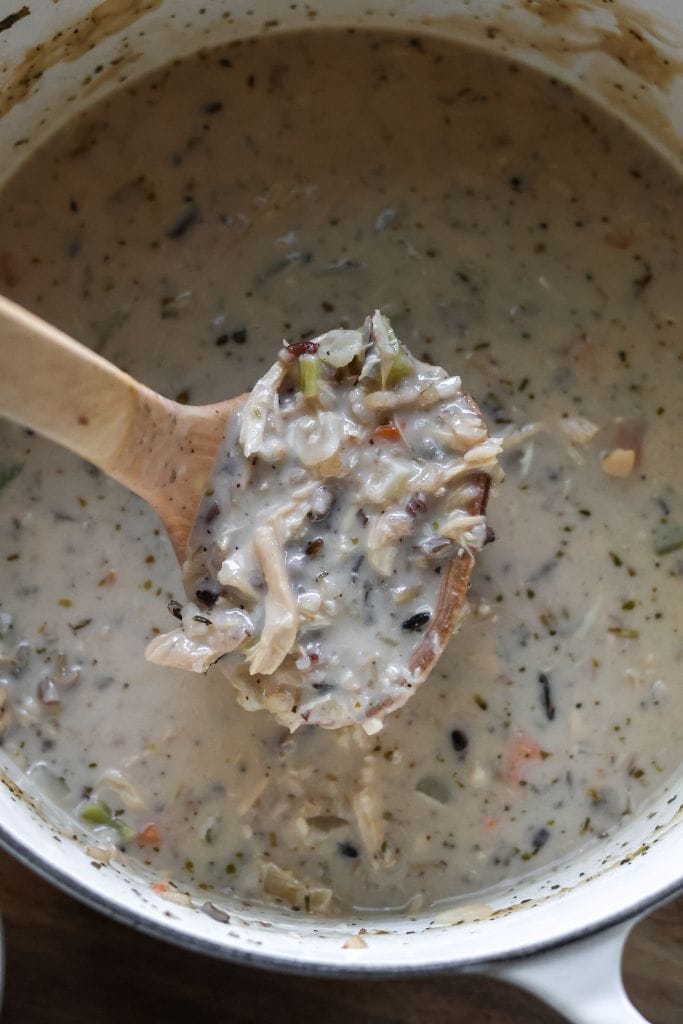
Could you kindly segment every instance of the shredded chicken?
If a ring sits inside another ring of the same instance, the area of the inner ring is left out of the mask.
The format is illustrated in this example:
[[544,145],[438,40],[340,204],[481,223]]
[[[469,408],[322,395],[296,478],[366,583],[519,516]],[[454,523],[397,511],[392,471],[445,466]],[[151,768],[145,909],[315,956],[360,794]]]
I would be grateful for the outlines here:
[[246,655],[252,675],[260,673],[270,675],[277,669],[292,648],[296,639],[298,620],[298,606],[288,580],[283,550],[272,525],[255,528],[252,543],[263,572],[267,587],[267,595],[265,601],[265,622],[260,639]]
[[273,862],[268,862],[263,869],[263,888],[266,893],[298,909],[305,909],[313,913],[323,914],[329,910],[332,899],[332,891],[328,888],[316,887],[306,887],[292,872],[282,869]]
[[382,815],[382,804],[378,784],[377,774],[372,761],[372,757],[367,757],[361,771],[362,788],[355,794],[352,800],[352,807],[357,822],[360,835],[366,852],[376,866],[384,839],[384,823]]
[[239,609],[219,609],[215,616],[218,621],[196,622],[196,618],[204,618],[196,604],[190,603],[183,610],[183,627],[157,637],[150,642],[146,651],[147,659],[159,665],[180,667],[191,671],[203,673],[223,655],[236,649],[253,634],[253,626],[248,616]]
[[144,810],[146,806],[145,802],[137,788],[117,769],[108,769],[101,776],[99,782],[99,788],[114,791],[120,799],[124,807],[130,810],[139,811]]
[[281,437],[281,424],[279,403],[277,397],[277,389],[283,378],[286,368],[277,362],[253,388],[242,412],[239,441],[247,458],[258,454],[268,459],[282,459],[286,454],[286,448]]

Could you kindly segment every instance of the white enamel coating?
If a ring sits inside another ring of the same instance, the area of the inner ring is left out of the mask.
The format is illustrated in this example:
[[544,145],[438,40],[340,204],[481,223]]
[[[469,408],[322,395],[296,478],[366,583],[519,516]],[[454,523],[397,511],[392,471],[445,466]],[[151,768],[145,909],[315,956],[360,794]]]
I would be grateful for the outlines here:
[[594,936],[520,960],[490,968],[487,973],[491,976],[516,984],[540,997],[576,1024],[647,1024],[646,1020],[633,1006],[625,992],[621,971],[622,954],[629,935],[638,918],[632,918]]
[[[222,924],[195,910],[165,902],[152,893],[146,880],[130,876],[118,864],[97,865],[72,838],[73,822],[60,831],[45,821],[9,781],[25,786],[0,755],[0,769],[8,778],[0,788],[0,840],[5,847],[62,888],[117,919],[184,946],[225,958],[302,973],[364,975],[468,969],[507,978],[541,995],[578,1024],[642,1021],[624,998],[618,965],[622,945],[633,918],[679,890],[683,884],[683,778],[674,781],[655,807],[605,843],[516,886],[506,887],[486,898],[495,911],[492,919],[476,921],[464,910],[462,924],[436,928],[427,915],[417,920],[318,922],[264,909],[236,907],[229,924]],[[522,59],[573,82],[641,130],[678,165],[683,167],[683,80],[675,62],[683,53],[683,9],[677,0],[651,0],[646,6],[576,0],[560,18],[554,2],[515,3],[492,0],[377,0],[369,14],[362,0],[321,0],[315,11],[280,0],[231,4],[228,18],[223,0],[189,4],[184,0],[70,0],[69,4],[42,4],[0,36],[0,98],[7,96],[21,61],[24,81],[43,69],[28,95],[0,118],[0,166],[6,175],[59,124],[115,86],[123,74],[132,77],[177,57],[237,36],[294,27],[352,23],[427,31],[467,40]],[[615,57],[615,39],[635,26],[669,62],[637,61],[633,72]],[[96,89],[90,79],[95,66],[117,60],[115,76],[101,75]],[[347,937],[365,927],[364,949],[343,949]],[[69,39],[89,40],[93,48],[67,49]],[[68,29],[90,14],[74,37]],[[31,63],[27,50],[44,43]],[[46,52],[61,58],[46,67]]]

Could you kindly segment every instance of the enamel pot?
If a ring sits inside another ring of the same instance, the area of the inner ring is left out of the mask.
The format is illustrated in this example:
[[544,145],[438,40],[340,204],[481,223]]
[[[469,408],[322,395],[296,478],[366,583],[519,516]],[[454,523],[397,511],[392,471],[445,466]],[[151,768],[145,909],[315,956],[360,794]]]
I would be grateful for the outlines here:
[[[44,809],[30,784],[0,752],[0,842],[9,852],[67,892],[117,920],[191,950],[268,969],[331,976],[402,976],[412,973],[466,971],[504,978],[535,992],[577,1024],[624,1024],[644,1020],[628,1001],[621,985],[620,953],[628,932],[640,916],[683,889],[683,775],[671,781],[657,803],[609,838],[500,891],[485,909],[468,903],[441,917],[427,911],[411,919],[320,920],[275,910],[233,907],[228,924],[212,919],[192,906],[171,905],[120,864],[95,862],[75,838],[73,822],[61,824]],[[18,17],[0,17],[0,177],[6,177],[55,128],[116,86],[173,59],[238,37],[295,28],[351,24],[437,34],[506,54],[568,81],[635,128],[675,165],[683,162],[683,6],[679,0],[651,0],[646,4],[573,0],[560,4],[552,0],[373,0],[370,12],[365,0],[318,0],[314,19],[306,5],[283,0],[200,0],[67,0],[61,3],[10,4]],[[364,927],[361,949],[346,941]]]

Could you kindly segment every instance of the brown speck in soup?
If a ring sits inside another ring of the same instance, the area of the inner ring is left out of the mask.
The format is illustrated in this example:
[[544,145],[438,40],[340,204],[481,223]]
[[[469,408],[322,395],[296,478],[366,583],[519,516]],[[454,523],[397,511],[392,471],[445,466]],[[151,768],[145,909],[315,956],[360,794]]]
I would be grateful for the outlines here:
[[17,22],[30,15],[30,9],[28,5],[24,5],[14,12],[0,19],[0,33],[5,32],[12,28]]

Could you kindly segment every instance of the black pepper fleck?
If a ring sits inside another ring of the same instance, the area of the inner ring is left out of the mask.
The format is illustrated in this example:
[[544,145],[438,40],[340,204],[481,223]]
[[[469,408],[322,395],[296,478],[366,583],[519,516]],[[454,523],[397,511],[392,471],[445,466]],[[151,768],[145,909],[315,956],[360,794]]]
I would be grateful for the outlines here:
[[457,753],[464,753],[467,749],[469,745],[469,741],[467,736],[461,729],[455,729],[451,731],[451,742],[454,749]]
[[402,630],[419,632],[427,625],[431,617],[430,613],[426,611],[422,611],[414,614],[402,622],[401,626]]

